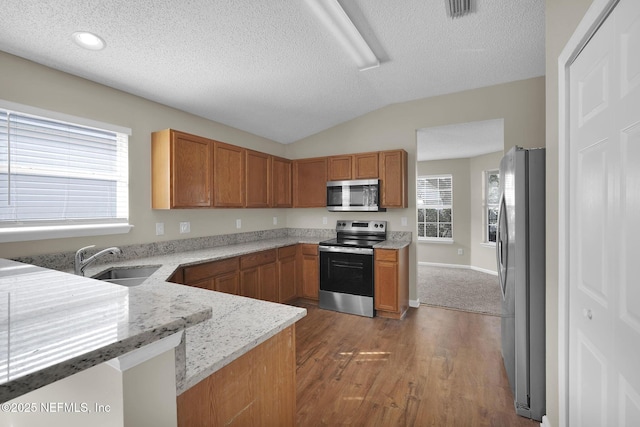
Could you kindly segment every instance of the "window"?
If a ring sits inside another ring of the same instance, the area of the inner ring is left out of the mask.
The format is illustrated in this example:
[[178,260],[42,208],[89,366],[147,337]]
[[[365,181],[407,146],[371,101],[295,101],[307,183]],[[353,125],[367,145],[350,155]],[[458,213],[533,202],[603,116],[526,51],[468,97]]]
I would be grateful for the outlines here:
[[107,234],[127,232],[131,228],[128,223],[128,130],[100,123],[94,126],[95,122],[22,106],[13,109],[4,107],[10,103],[2,102],[0,106],[0,238],[2,242],[73,236]]
[[484,182],[485,192],[484,197],[485,203],[484,202],[485,243],[496,243],[496,237],[500,196],[500,190],[499,185],[500,179],[498,169],[484,172]]
[[452,175],[439,175],[437,176],[428,176],[418,177],[417,186],[418,240],[449,241],[453,241],[452,230],[452,204],[453,202]]

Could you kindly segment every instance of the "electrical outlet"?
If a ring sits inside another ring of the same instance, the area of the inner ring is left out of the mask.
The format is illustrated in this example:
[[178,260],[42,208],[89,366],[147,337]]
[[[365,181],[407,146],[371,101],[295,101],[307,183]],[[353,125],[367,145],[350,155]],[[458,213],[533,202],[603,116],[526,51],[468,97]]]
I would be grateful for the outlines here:
[[328,224],[328,220],[326,216],[324,216],[323,218],[322,216],[322,221],[323,225],[327,225]]
[[408,221],[407,217],[401,217],[401,225],[406,227],[408,225]]
[[278,223],[278,219],[275,215],[273,218],[273,225],[277,225]]
[[457,251],[458,255],[464,255],[464,249],[460,248]]
[[242,225],[241,219],[236,219],[236,228],[239,229],[243,226]]
[[160,222],[159,222],[155,224],[156,230],[156,235],[161,236],[159,235],[164,235],[164,223]]
[[190,222],[180,222],[179,226],[180,228],[180,234],[183,234],[190,233]]

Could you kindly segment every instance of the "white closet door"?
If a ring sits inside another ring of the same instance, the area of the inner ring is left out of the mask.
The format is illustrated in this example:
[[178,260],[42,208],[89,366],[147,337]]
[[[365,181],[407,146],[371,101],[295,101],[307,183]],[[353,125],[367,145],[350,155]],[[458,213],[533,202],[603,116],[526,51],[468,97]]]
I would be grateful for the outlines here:
[[569,376],[569,416],[571,426],[640,426],[640,249],[640,128],[640,0],[621,0],[570,68],[570,232],[569,249],[570,253]]

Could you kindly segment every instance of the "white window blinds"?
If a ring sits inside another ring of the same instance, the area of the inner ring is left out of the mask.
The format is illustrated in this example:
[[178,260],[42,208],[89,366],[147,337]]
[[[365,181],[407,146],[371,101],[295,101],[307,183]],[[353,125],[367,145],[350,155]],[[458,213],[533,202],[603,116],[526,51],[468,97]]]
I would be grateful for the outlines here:
[[95,128],[0,108],[0,227],[14,227],[24,225],[49,225],[99,223],[127,223],[128,217],[128,134]]
[[452,175],[443,175],[439,176],[428,176],[418,177],[417,182],[417,201],[418,235],[418,239],[429,240],[452,241],[453,237],[453,213],[452,215],[453,194]]

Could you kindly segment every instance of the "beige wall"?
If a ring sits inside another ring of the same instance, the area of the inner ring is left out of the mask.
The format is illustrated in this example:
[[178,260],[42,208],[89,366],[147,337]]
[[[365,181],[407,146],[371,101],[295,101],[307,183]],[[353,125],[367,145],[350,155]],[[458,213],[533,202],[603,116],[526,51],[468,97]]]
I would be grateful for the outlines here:
[[[470,255],[472,251],[470,225],[471,221],[470,217],[472,209],[471,204],[470,165],[469,158],[417,162],[417,176],[448,174],[452,174],[453,194],[453,244],[426,242],[419,242],[417,246],[417,262],[424,262],[461,265],[470,266]],[[463,249],[464,255],[457,255],[459,249]]]
[[558,150],[558,57],[593,0],[546,0],[546,166],[546,236],[547,240],[546,251],[546,306],[547,390],[547,415],[551,426],[559,427],[558,384],[558,230],[558,179],[559,175]]
[[[0,256],[5,258],[76,250],[81,247],[93,244],[102,247],[194,237],[286,227],[286,210],[241,209],[159,211],[151,209],[150,178],[150,138],[153,131],[168,128],[173,128],[281,156],[285,154],[285,147],[281,144],[125,93],[0,52],[0,99],[132,128],[129,147],[130,167],[130,222],[135,226],[128,234],[111,236],[60,239],[31,242],[24,242],[0,245]],[[191,222],[191,234],[178,234],[180,221]],[[164,222],[166,235],[155,236],[155,222]],[[235,219],[242,219],[242,230],[235,229]],[[273,225],[273,216],[278,216],[278,226]]]
[[[503,152],[501,151],[471,158],[417,162],[417,176],[433,174],[442,174],[449,173],[453,174],[454,190],[454,244],[419,242],[417,248],[417,262],[424,262],[463,265],[496,272],[495,247],[484,244],[484,171],[498,169]],[[464,255],[458,255],[458,249],[463,249]]]
[[[416,212],[415,191],[416,167],[416,131],[422,128],[502,118],[504,122],[504,141],[505,151],[516,145],[528,148],[544,146],[545,124],[545,77],[540,77],[515,82],[397,104],[390,105],[301,140],[287,147],[287,157],[299,158],[355,152],[361,152],[400,148],[408,151],[409,171],[409,209],[393,209],[385,213],[378,213],[370,217],[388,220],[391,231],[409,231],[413,233],[414,244],[410,247],[410,299],[416,300]],[[332,228],[338,216],[350,219],[359,216],[328,214],[325,210],[309,209],[290,210],[287,215],[287,224],[292,227],[317,227]],[[322,216],[328,216],[328,225],[322,225]],[[408,218],[407,226],[402,225],[402,217]]]

